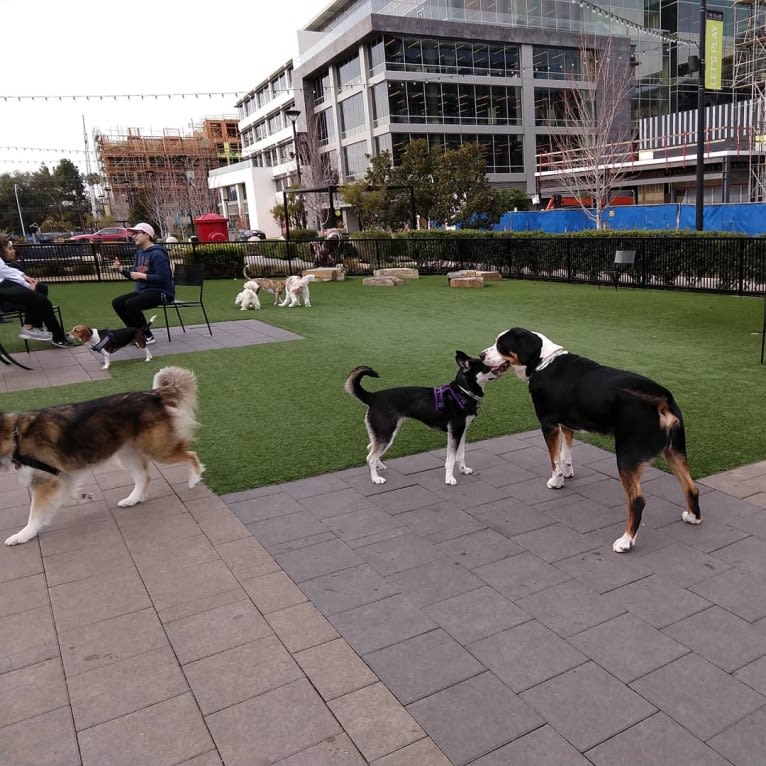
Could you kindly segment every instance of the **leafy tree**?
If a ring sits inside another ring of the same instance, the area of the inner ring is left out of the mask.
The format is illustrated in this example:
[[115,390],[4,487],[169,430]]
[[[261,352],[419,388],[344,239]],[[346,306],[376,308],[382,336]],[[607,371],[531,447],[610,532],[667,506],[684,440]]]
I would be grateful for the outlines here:
[[531,209],[531,201],[524,190],[516,188],[505,188],[496,190],[496,193],[501,214],[513,210],[524,211]]

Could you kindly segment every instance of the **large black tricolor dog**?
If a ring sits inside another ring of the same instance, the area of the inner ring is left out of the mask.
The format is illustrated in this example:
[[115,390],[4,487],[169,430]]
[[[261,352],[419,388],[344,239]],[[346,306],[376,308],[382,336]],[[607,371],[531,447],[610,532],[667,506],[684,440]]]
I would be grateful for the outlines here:
[[467,428],[477,415],[485,384],[497,376],[480,359],[471,357],[458,350],[455,358],[458,365],[458,372],[452,383],[434,388],[422,387],[400,387],[371,392],[361,387],[361,380],[364,376],[379,377],[375,371],[365,366],[355,367],[345,382],[344,389],[368,406],[365,423],[370,439],[366,461],[368,462],[372,483],[381,484],[387,481],[377,473],[379,469],[386,469],[381,459],[394,440],[402,421],[406,418],[416,419],[428,426],[448,432],[445,484],[455,485],[454,468],[456,461],[461,473],[470,474],[473,470],[465,465],[465,437]]
[[479,355],[498,377],[512,369],[519,378],[527,383],[550,455],[552,474],[547,483],[548,488],[562,488],[565,478],[574,476],[572,464],[572,444],[574,431],[587,431],[614,435],[618,470],[627,498],[628,515],[625,533],[613,543],[613,551],[624,552],[633,548],[645,505],[639,478],[652,459],[662,453],[670,469],[681,485],[686,496],[687,510],[682,513],[683,522],[701,524],[702,516],[698,501],[699,492],[690,474],[687,463],[684,425],[681,412],[670,391],[657,383],[636,373],[603,366],[592,360],[570,353],[541,334],[521,328],[513,328],[497,336],[494,344]]

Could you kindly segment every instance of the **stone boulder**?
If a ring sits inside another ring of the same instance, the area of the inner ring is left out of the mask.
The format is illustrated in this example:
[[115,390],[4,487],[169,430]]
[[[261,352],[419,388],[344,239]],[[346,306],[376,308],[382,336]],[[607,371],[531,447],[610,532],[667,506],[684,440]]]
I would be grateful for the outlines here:
[[377,269],[373,271],[374,277],[395,277],[406,280],[411,279],[419,279],[419,273],[417,269],[413,268],[402,268],[391,268]]

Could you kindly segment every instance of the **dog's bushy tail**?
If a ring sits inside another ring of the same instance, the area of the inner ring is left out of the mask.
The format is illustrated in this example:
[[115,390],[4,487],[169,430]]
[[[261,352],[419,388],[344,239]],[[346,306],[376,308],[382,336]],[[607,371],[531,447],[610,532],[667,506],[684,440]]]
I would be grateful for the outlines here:
[[197,381],[194,372],[188,369],[177,366],[169,366],[161,369],[154,376],[152,388],[172,411],[176,431],[181,438],[190,439],[194,429],[198,424],[196,419],[197,397]]
[[353,369],[347,378],[344,384],[344,390],[358,399],[365,404],[369,404],[370,400],[370,392],[366,391],[361,385],[361,379],[366,376],[378,378],[378,373],[371,368],[366,366],[360,366]]
[[253,274],[250,270],[251,268],[250,264],[245,264],[243,271],[243,275],[246,280],[250,280],[255,279],[257,275]]

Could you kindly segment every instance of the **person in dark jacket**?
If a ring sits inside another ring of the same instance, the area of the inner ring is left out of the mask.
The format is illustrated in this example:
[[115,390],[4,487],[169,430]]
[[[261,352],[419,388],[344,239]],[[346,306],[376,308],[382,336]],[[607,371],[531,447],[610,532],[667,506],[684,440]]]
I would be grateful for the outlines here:
[[[147,323],[143,313],[144,309],[152,308],[174,299],[175,291],[168,252],[154,242],[155,232],[150,224],[142,222],[129,229],[133,234],[137,249],[133,264],[130,268],[122,266],[119,258],[115,258],[112,266],[126,278],[135,281],[135,288],[133,292],[115,297],[112,302],[113,308],[126,327],[144,327]],[[150,330],[146,335],[146,341],[149,345],[155,341]]]

